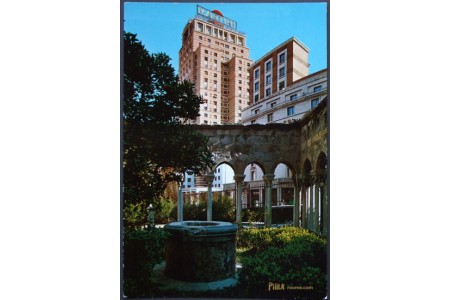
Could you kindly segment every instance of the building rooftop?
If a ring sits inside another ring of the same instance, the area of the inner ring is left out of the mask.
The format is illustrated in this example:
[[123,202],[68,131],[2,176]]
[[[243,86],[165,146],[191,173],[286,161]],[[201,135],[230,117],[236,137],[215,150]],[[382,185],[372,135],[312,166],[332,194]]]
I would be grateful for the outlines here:
[[259,62],[263,60],[267,57],[270,56],[271,53],[275,52],[279,49],[283,47],[287,44],[293,41],[296,43],[306,51],[309,52],[309,48],[300,41],[295,37],[294,36],[272,49],[261,57],[261,58],[254,62],[253,66],[254,65],[258,64]]

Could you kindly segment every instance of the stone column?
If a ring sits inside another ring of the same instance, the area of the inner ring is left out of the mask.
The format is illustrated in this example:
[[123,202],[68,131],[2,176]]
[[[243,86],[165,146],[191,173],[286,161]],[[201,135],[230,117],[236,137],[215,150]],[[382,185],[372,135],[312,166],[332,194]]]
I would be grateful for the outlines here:
[[313,195],[313,185],[311,182],[311,184],[308,188],[308,198],[309,202],[308,217],[308,228],[309,230],[313,230],[314,226],[314,221],[313,212],[314,208]]
[[239,175],[239,174],[234,176],[234,178],[236,185],[236,224],[240,225],[242,222],[242,193],[243,183],[245,176],[246,175]]
[[272,223],[272,183],[275,176],[274,174],[268,174],[263,176],[263,180],[265,181],[266,185],[266,198],[265,219],[265,226],[267,227],[271,227]]
[[177,220],[178,222],[182,222],[183,220],[183,195],[182,186],[182,182],[179,183],[178,196],[178,205],[177,216]]
[[301,202],[302,200],[301,214],[302,218],[301,227],[306,229],[307,227],[307,194],[306,187],[302,182],[301,189]]
[[322,218],[323,222],[323,233],[326,234],[328,230],[328,203],[326,179],[325,181],[324,179],[322,191],[323,214]]
[[295,174],[297,175],[293,176],[294,186],[294,194],[293,213],[293,226],[298,227],[300,226],[299,222],[300,204],[299,194],[300,190],[299,188],[300,186],[301,175],[299,174]]
[[317,179],[314,186],[315,190],[315,202],[314,221],[314,230],[315,232],[319,232],[320,230],[319,218],[320,210],[320,206],[319,201],[320,197],[319,192],[320,194],[320,181],[318,180]]
[[205,175],[205,179],[207,183],[208,191],[207,210],[207,221],[212,221],[212,185],[214,178],[215,177],[213,173],[208,173],[210,174]]

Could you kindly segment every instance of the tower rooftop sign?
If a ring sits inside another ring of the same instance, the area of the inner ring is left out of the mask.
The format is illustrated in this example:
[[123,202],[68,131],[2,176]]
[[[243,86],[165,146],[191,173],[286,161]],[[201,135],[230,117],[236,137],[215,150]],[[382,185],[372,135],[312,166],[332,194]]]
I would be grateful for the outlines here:
[[224,27],[231,30],[236,31],[237,29],[237,22],[227,18],[223,16],[221,12],[217,10],[215,10],[211,11],[199,5],[197,5],[197,15],[200,16],[210,22],[220,27]]

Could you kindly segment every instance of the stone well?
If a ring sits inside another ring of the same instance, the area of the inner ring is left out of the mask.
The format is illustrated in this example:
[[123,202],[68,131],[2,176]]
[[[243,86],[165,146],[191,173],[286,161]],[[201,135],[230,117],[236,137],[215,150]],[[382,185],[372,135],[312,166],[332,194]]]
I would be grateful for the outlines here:
[[171,222],[163,228],[171,234],[166,244],[166,267],[164,273],[168,276],[179,280],[193,282],[209,282],[221,280],[234,276],[236,264],[236,236],[237,226],[233,223],[214,221],[186,221],[182,222]]

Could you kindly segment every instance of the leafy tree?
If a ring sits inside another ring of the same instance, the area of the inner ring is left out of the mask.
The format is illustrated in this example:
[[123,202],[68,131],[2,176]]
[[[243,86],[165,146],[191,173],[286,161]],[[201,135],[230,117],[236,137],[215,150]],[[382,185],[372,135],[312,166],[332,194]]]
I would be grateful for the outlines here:
[[[199,107],[203,101],[202,97],[194,94],[193,84],[187,81],[180,81],[176,75],[173,68],[170,64],[170,59],[165,53],[150,54],[136,37],[136,34],[124,33],[123,123],[123,183],[124,205],[125,210],[131,205],[135,206],[146,207],[151,203],[158,207],[158,201],[169,181],[181,181],[181,174],[188,168],[198,174],[212,165],[211,154],[207,148],[207,138],[196,131],[190,124],[199,114]],[[139,218],[135,216],[130,219],[125,218],[125,226],[132,227],[142,225],[147,218]]]

